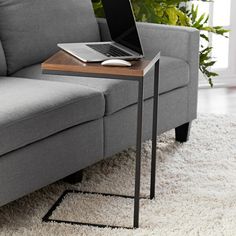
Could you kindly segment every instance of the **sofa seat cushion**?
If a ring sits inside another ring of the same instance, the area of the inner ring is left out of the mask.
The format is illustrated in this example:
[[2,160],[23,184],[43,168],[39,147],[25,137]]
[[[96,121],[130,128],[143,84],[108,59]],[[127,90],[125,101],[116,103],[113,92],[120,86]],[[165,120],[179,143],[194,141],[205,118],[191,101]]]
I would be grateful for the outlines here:
[[21,68],[43,61],[58,50],[57,43],[67,42],[100,41],[100,35],[98,26],[92,6],[91,0],[0,0],[0,38],[2,42],[8,66],[8,73],[10,74]]
[[64,84],[59,82],[45,81],[18,78],[0,77],[0,155],[4,154],[49,136],[66,129],[83,123],[103,117],[104,113],[105,105],[103,94],[89,88],[79,85]]
[[[127,81],[123,80],[92,78],[72,76],[65,76],[42,74],[41,67],[39,64],[21,70],[14,74],[14,76],[51,80],[80,84],[85,85],[98,91],[104,93],[106,101],[106,116],[137,102],[138,85],[133,81]],[[162,56],[160,60],[160,94],[165,93],[174,89],[188,85],[189,79],[189,65],[184,61],[180,59],[169,57]],[[154,69],[152,69],[147,75],[144,82],[144,95],[145,99],[149,98],[153,96],[153,85]]]

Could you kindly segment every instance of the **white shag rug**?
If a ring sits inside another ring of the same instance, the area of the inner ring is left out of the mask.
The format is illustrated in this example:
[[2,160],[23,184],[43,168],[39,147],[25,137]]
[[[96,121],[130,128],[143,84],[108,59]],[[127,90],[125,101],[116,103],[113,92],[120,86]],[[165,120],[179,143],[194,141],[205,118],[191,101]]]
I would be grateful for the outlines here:
[[[173,130],[160,136],[158,143],[158,154],[156,196],[156,200],[141,200],[140,219],[140,228],[135,230],[102,228],[51,223],[42,223],[42,218],[54,202],[65,189],[76,189],[86,191],[94,191],[132,195],[134,182],[134,150],[130,149],[86,169],[83,182],[75,186],[59,182],[49,186],[5,206],[0,208],[0,235],[38,235],[55,235],[59,236],[70,235],[102,236],[111,235],[155,235],[159,236],[166,235],[205,235],[209,236],[226,235],[236,235],[236,117],[228,116],[200,115],[198,119],[193,123],[189,142],[182,144],[175,142]],[[127,199],[107,198],[97,196],[74,194],[70,194],[53,214],[53,218],[69,220],[83,220],[98,223],[106,223],[123,224],[128,226],[132,225],[133,202]],[[148,196],[149,190],[150,151],[151,143],[146,141],[143,145],[142,166],[142,183],[141,192],[142,196]]]

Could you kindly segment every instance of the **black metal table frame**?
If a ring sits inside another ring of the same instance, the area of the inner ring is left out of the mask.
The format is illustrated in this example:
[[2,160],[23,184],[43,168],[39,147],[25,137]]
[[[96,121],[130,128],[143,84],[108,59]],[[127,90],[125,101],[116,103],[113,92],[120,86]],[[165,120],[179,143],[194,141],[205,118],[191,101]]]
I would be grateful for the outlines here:
[[[160,53],[158,53],[150,62],[144,72],[143,76],[138,77],[122,76],[103,76],[99,75],[96,77],[100,77],[110,79],[121,79],[137,81],[138,83],[138,98],[137,121],[136,151],[135,183],[135,187],[134,196],[129,196],[113,194],[105,193],[89,192],[85,192],[73,190],[66,190],[49,210],[43,218],[43,222],[49,222],[64,223],[82,225],[101,227],[121,228],[125,228],[132,229],[132,227],[127,227],[119,226],[88,223],[69,221],[64,220],[50,219],[53,212],[60,204],[63,200],[66,195],[70,193],[100,194],[104,196],[113,196],[127,198],[134,198],[134,207],[133,228],[139,228],[139,220],[140,198],[140,188],[141,166],[141,156],[142,142],[143,120],[143,114],[144,92],[143,86],[144,84],[144,77],[147,72],[154,66],[154,87],[153,108],[152,131],[152,140],[151,163],[151,170],[150,193],[150,199],[154,199],[155,197],[156,168],[156,159],[157,137],[158,112],[159,102],[159,65]],[[61,72],[47,71],[43,72],[49,74],[74,75],[79,75],[79,73]],[[82,73],[84,74],[81,75],[89,77],[92,75]],[[92,76],[95,77],[94,73]]]

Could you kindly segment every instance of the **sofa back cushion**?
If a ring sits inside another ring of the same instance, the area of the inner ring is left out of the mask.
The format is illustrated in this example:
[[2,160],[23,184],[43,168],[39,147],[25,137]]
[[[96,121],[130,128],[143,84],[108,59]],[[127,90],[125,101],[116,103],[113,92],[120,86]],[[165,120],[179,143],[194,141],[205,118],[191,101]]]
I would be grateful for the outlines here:
[[6,74],[7,69],[6,64],[5,55],[3,50],[1,40],[0,43],[0,76],[5,76]]
[[98,25],[93,10],[91,0],[0,0],[0,39],[2,43],[6,58],[8,74],[10,74],[26,66],[41,62],[57,51],[57,43],[68,42],[99,41],[100,39]]

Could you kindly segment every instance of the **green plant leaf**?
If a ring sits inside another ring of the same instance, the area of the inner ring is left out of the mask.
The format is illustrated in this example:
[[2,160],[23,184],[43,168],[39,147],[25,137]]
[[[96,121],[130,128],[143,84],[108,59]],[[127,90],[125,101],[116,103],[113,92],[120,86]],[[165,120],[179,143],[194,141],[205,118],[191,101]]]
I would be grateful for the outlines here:
[[170,26],[171,25],[176,25],[178,20],[178,15],[176,13],[176,9],[174,7],[170,7],[166,9],[166,13],[168,16]]

